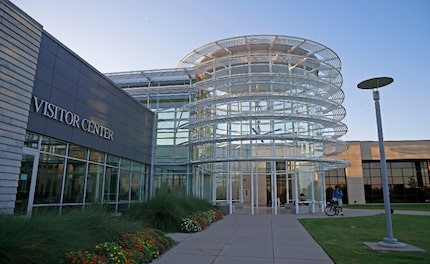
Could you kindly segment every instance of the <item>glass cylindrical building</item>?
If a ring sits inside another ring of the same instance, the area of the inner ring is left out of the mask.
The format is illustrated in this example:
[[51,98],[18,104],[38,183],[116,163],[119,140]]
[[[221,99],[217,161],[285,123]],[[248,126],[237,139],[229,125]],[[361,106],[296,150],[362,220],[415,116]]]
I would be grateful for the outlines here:
[[254,208],[263,205],[271,206],[276,213],[283,204],[294,204],[298,213],[298,196],[303,193],[307,198],[312,212],[318,211],[325,200],[324,183],[324,171],[347,166],[345,161],[329,157],[347,150],[347,144],[340,139],[348,130],[343,122],[346,112],[343,106],[344,96],[342,89],[341,61],[335,52],[322,44],[309,40],[295,37],[275,35],[253,35],[237,37],[216,41],[197,48],[184,57],[178,64],[178,68],[195,68],[196,76],[189,102],[181,111],[189,112],[189,122],[181,125],[181,129],[189,129],[190,163],[192,167],[195,189],[204,197],[210,194],[212,201],[229,203],[231,212],[233,205],[249,205],[253,213]]

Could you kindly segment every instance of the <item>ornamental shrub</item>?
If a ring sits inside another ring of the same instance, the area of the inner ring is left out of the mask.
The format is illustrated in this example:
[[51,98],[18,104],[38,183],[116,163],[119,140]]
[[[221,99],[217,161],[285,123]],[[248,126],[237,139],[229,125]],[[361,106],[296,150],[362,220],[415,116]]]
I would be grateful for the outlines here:
[[102,264],[104,263],[101,259],[97,254],[93,252],[89,252],[88,250],[80,250],[76,251],[71,251],[67,253],[66,252],[64,264],[72,263],[76,263],[95,264]]
[[99,257],[102,261],[109,263],[122,264],[127,264],[134,263],[136,262],[132,259],[132,255],[121,247],[120,245],[114,242],[103,242],[105,243],[100,243],[95,246],[94,251]]
[[195,220],[191,217],[186,217],[182,219],[181,218],[180,231],[180,232],[189,233],[198,232],[202,231],[202,228],[200,224]]
[[207,217],[207,213],[206,212],[198,211],[192,215],[192,219],[200,224],[201,228],[204,229],[208,227],[210,223]]

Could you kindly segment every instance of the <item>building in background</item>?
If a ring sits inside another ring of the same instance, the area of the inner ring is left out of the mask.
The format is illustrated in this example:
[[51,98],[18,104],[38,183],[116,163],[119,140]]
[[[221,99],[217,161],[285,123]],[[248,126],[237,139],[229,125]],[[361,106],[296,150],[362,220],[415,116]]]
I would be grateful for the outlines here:
[[[426,140],[410,141],[388,141],[384,142],[387,167],[387,172],[390,196],[391,203],[430,203],[430,141]],[[378,203],[383,203],[382,183],[380,162],[379,141],[348,141],[349,149],[345,152],[337,156],[347,160],[351,163],[347,168],[331,171],[326,174],[326,188],[329,194],[336,184],[340,184],[347,194],[345,198],[344,202],[351,204]]]

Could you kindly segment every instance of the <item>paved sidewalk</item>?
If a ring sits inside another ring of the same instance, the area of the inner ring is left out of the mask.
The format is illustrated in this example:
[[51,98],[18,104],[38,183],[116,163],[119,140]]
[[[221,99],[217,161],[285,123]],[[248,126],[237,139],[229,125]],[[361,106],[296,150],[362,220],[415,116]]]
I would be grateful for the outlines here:
[[[291,214],[280,214],[276,215],[263,213],[258,215],[242,214],[227,215],[223,220],[217,221],[201,232],[190,234],[173,233],[168,235],[179,243],[152,263],[204,264],[209,263],[227,264],[231,263],[240,264],[244,263],[248,264],[287,263],[333,263],[329,257],[301,225],[297,220],[298,216]],[[319,213],[319,217],[325,217]]]
[[[263,264],[271,263],[275,264],[288,263],[334,263],[330,258],[302,226],[298,221],[299,218],[327,217],[324,213],[295,215],[286,210],[277,215],[271,214],[270,210],[261,208],[260,214],[251,215],[247,212],[228,215],[222,220],[215,222],[201,232],[189,234],[177,233],[167,234],[180,243],[152,262],[158,264],[168,263],[183,264]],[[344,209],[345,216],[333,216],[337,217],[344,217],[375,215],[385,212],[381,210]],[[429,215],[429,211],[423,214]]]

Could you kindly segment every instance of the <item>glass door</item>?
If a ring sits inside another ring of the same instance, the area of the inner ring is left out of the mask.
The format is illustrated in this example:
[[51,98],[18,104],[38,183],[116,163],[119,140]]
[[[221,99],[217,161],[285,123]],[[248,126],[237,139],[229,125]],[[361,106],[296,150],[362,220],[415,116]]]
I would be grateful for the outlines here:
[[19,175],[17,191],[15,206],[15,214],[20,215],[31,215],[32,208],[33,204],[34,194],[35,185],[37,176],[38,160],[39,155],[35,149],[30,149],[24,148],[21,164],[20,175]]

